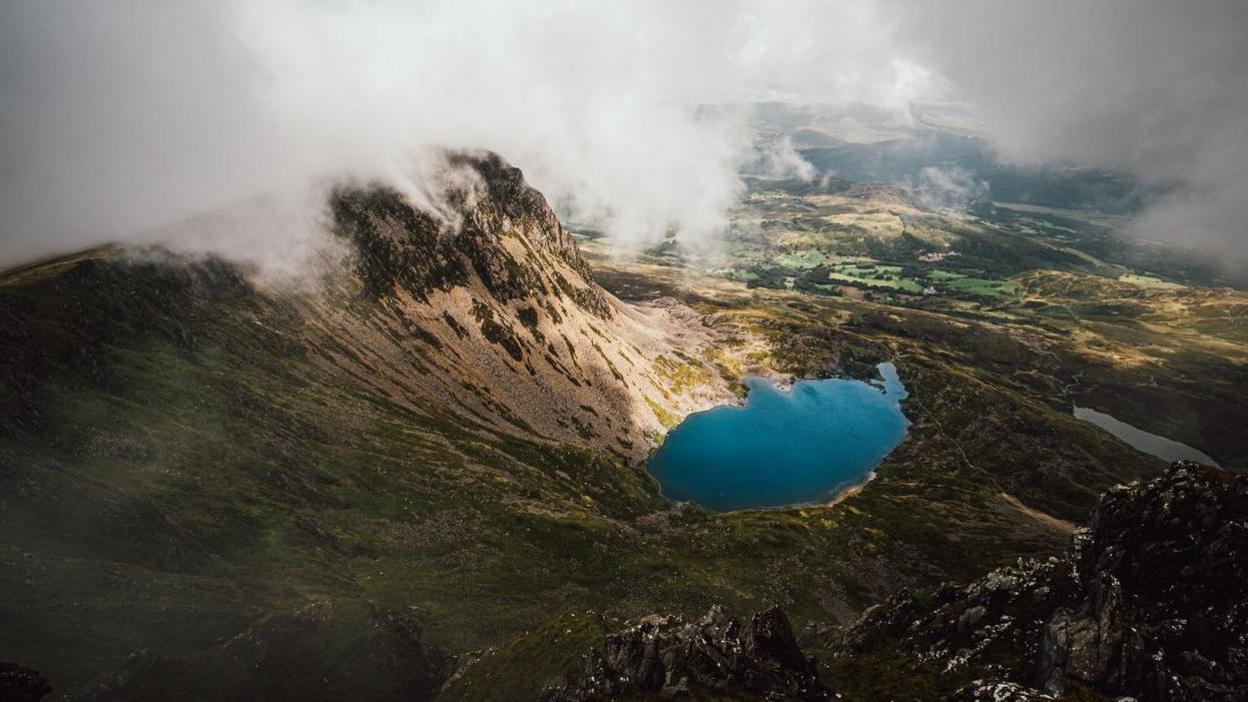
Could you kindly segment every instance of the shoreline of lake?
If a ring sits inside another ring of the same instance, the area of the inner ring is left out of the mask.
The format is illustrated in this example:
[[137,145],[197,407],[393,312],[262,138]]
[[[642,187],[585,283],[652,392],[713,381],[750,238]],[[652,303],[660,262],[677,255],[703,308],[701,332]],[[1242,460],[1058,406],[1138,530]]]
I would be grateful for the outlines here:
[[836,504],[870,481],[876,469],[908,434],[909,423],[899,406],[908,394],[892,363],[879,363],[880,379],[869,381],[840,378],[795,381],[787,388],[778,387],[770,378],[752,376],[742,379],[748,391],[743,404],[724,405],[689,416],[671,431],[647,467],[659,484],[662,495],[674,501],[692,501],[716,511],[751,509],[787,509]]

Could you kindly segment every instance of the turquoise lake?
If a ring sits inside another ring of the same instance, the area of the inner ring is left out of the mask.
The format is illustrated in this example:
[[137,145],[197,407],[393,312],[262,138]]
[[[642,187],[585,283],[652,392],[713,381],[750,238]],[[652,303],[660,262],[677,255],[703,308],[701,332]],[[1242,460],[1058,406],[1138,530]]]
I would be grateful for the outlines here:
[[789,391],[778,390],[769,380],[753,377],[743,380],[749,390],[745,407],[721,407],[689,416],[670,433],[648,467],[668,499],[690,500],[716,510],[785,506],[827,500],[847,488],[864,482],[884,457],[904,439],[908,423],[899,406],[907,394],[892,363],[877,366],[883,380],[868,382],[844,379],[797,381]]

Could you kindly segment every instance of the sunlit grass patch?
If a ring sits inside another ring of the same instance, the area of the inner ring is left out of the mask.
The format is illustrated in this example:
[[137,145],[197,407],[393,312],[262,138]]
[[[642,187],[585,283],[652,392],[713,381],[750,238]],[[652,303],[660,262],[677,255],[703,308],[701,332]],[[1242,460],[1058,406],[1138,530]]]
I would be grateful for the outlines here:
[[1184,289],[1183,285],[1163,280],[1157,277],[1149,275],[1127,273],[1118,277],[1119,281],[1143,288],[1171,290]]
[[951,291],[993,298],[1004,298],[1017,296],[1019,292],[1018,286],[1009,282],[966,277],[946,281],[945,286]]
[[776,265],[788,268],[794,268],[807,269],[816,267],[827,262],[827,257],[819,251],[809,250],[801,250],[803,251],[788,252],[777,255],[772,259]]

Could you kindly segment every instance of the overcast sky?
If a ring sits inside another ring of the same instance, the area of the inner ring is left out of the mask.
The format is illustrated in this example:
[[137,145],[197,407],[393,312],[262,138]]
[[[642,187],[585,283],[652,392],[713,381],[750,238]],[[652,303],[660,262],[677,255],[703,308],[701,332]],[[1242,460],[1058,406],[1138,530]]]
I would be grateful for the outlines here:
[[[1181,181],[1186,187],[1141,219],[1139,232],[1200,247],[1232,265],[1248,265],[1248,2],[1120,0],[1037,2],[760,2],[705,0],[687,2],[335,1],[215,2],[8,0],[0,12],[0,264],[120,237],[266,192],[283,191],[333,173],[385,178],[415,191],[426,176],[414,162],[427,144],[492,148],[522,167],[535,186],[624,237],[650,238],[673,225],[697,235],[714,236],[739,191],[735,168],[749,156],[749,136],[732,118],[697,118],[689,105],[777,96],[901,109],[912,100],[957,98],[972,105],[1003,155],[1024,160],[1060,159],[1122,167],[1150,180]],[[242,256],[290,252],[282,229],[219,242],[224,253]]]

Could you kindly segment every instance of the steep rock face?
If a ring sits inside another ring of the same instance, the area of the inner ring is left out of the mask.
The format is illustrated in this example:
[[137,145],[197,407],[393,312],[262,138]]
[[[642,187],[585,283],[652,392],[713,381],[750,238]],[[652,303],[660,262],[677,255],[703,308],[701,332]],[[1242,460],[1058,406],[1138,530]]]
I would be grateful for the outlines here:
[[798,646],[785,613],[775,608],[754,614],[746,624],[715,606],[701,620],[689,623],[678,617],[651,616],[622,631],[607,635],[601,647],[593,649],[582,658],[582,670],[562,683],[547,688],[541,698],[546,702],[572,702],[652,696],[673,697],[682,695],[720,699],[828,700],[831,694],[820,684],[814,663]]
[[[540,193],[525,184],[521,172],[490,153],[449,153],[444,190],[422,208],[399,191],[381,186],[338,188],[331,196],[334,229],[355,246],[359,291],[344,283],[313,316],[347,353],[329,350],[322,359],[332,367],[359,374],[421,412],[426,398],[446,404],[454,412],[493,431],[589,445],[635,460],[645,455],[657,435],[677,417],[730,398],[726,383],[700,353],[712,346],[712,332],[686,309],[667,301],[643,306],[625,306],[590,280],[588,266]],[[356,358],[378,359],[361,370]]]
[[[564,231],[542,195],[524,182],[521,170],[510,166],[495,154],[455,152],[447,155],[446,190],[424,210],[398,191],[385,186],[339,187],[331,194],[331,207],[338,232],[355,242],[359,250],[358,269],[374,296],[393,295],[398,287],[424,302],[435,288],[444,291],[471,283],[473,272],[494,299],[503,302],[561,291],[579,299],[594,315],[608,319],[612,314],[603,292],[587,280],[588,268],[568,233]],[[556,262],[575,272],[576,286],[563,279]]]
[[[901,593],[868,612],[839,638],[832,666],[845,681],[857,681],[859,693],[895,694],[894,690],[928,690],[927,698],[946,694],[952,699],[1049,699],[1072,694],[1095,700],[1128,696],[1144,700],[1248,699],[1248,478],[1190,463],[1175,463],[1164,476],[1142,485],[1111,490],[1094,512],[1089,528],[1077,532],[1064,557],[999,569],[966,586],[946,585],[934,594]],[[898,673],[890,688],[872,680],[873,670],[886,664]]]
[[47,681],[37,671],[18,665],[10,663],[0,663],[0,699],[12,702],[36,702],[44,697],[52,690]]

